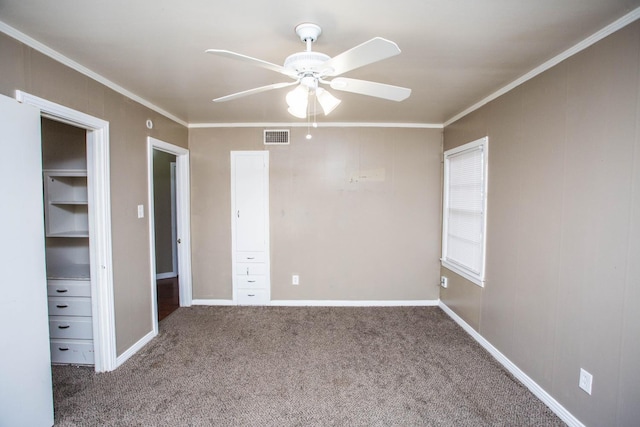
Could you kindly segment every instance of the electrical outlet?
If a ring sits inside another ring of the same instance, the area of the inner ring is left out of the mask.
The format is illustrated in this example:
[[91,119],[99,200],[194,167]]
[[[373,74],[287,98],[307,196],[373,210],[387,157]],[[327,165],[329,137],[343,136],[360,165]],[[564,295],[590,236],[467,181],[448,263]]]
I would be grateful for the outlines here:
[[292,285],[299,285],[299,275],[292,275]]
[[579,387],[589,394],[590,396],[592,392],[592,385],[593,377],[590,373],[585,370],[581,368],[580,370],[579,383]]
[[444,276],[441,276],[441,279],[440,284],[442,288],[447,288],[448,286],[448,278]]

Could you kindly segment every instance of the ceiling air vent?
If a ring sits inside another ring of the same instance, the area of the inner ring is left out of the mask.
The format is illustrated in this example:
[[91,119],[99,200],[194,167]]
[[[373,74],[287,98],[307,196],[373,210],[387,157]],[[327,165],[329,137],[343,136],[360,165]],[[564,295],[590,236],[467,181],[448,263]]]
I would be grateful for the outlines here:
[[271,130],[264,130],[264,145],[286,145],[290,144],[289,133],[289,129],[273,129]]

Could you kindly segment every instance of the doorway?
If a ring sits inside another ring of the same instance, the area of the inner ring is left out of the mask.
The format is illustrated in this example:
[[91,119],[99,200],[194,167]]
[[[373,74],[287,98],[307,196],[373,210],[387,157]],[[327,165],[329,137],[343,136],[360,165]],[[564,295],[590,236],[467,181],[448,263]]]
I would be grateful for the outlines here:
[[155,307],[152,311],[154,330],[154,335],[158,330],[158,321],[165,317],[178,307],[191,306],[192,296],[191,276],[189,174],[189,150],[148,136],[149,205],[150,246],[152,271],[152,300]]
[[179,295],[179,274],[177,262],[177,256],[176,186],[175,174],[176,168],[176,155],[153,148],[153,191],[154,203],[153,207],[156,271],[156,288],[158,321],[163,320],[180,306]]

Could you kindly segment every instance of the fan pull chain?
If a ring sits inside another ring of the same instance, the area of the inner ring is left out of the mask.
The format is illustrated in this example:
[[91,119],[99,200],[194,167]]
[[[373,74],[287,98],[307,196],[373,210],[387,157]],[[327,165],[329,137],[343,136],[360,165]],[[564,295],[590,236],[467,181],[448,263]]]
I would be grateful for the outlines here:
[[[310,131],[310,123],[311,109],[310,105],[307,105],[307,132],[306,139],[309,140],[312,138],[311,132]],[[314,104],[315,106],[315,102],[314,100]]]

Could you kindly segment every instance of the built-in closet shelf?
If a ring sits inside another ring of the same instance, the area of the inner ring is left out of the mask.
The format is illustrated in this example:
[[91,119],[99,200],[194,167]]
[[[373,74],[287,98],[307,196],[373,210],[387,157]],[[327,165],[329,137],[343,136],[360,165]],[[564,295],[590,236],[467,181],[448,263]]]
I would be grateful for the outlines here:
[[88,230],[86,231],[76,231],[70,230],[72,231],[67,231],[52,233],[47,233],[46,237],[73,238],[87,238],[89,237]]
[[88,205],[88,202],[86,201],[79,201],[66,200],[62,201],[50,201],[50,204],[53,205]]
[[43,171],[45,203],[46,237],[88,237],[88,201],[87,170],[48,169]]
[[49,266],[47,270],[47,275],[48,279],[56,279],[79,280],[90,280],[90,264],[65,264],[63,265],[59,265]]

